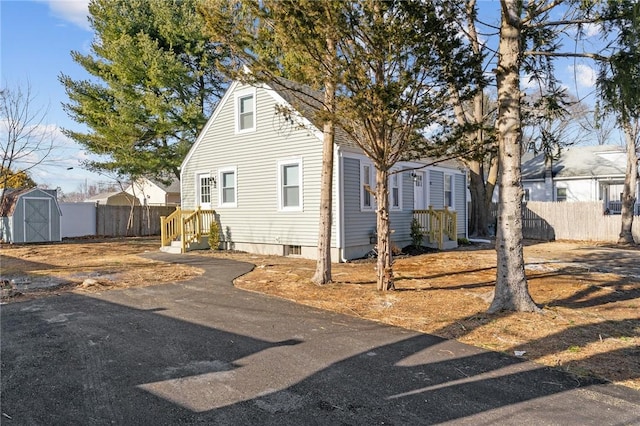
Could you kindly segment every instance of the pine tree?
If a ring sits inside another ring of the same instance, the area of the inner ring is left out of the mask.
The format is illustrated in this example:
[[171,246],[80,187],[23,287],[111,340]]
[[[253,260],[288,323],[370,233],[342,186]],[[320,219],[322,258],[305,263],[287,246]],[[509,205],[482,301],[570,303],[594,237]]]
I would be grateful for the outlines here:
[[216,71],[216,63],[226,61],[225,51],[203,34],[204,24],[196,9],[197,0],[93,0],[89,8],[91,25],[95,32],[90,55],[72,51],[72,58],[91,75],[92,79],[76,80],[63,74],[60,78],[70,101],[63,106],[71,118],[87,126],[88,132],[65,130],[66,134],[92,153],[102,156],[100,160],[89,162],[87,167],[133,177],[142,176],[156,177],[179,176],[179,165],[214,107],[225,85],[224,77]]

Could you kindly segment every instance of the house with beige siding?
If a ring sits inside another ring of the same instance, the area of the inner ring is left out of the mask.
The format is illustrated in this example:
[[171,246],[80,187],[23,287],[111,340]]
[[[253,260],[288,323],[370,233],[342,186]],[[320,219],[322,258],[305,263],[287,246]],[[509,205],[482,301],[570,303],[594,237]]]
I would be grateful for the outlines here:
[[[181,164],[181,217],[187,217],[189,212],[206,211],[213,212],[212,218],[219,223],[224,247],[255,253],[298,256],[316,258],[320,207],[322,155],[322,125],[316,125],[307,103],[300,102],[300,94],[275,84],[254,86],[233,82]],[[426,166],[432,162],[426,160],[396,164],[390,179],[390,217],[393,243],[401,248],[411,243],[411,225],[414,217],[420,221],[425,236],[424,243],[445,248],[456,247],[458,238],[467,237],[466,171],[453,161]],[[375,185],[375,170],[372,163],[343,131],[337,128],[334,149],[332,251],[332,261],[345,261],[363,256],[375,246],[376,206],[374,197],[365,187]],[[167,222],[164,228],[168,231],[180,228]],[[163,238],[163,242],[175,239],[173,234]]]

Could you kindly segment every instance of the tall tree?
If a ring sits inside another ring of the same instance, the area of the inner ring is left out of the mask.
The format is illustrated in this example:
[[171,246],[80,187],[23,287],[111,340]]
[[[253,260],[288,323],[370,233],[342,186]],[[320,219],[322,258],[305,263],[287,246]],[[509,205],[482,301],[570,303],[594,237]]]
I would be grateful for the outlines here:
[[[459,154],[459,158],[469,170],[469,186],[471,206],[469,231],[471,235],[480,236],[489,236],[489,212],[498,172],[497,147],[494,130],[496,106],[495,101],[491,99],[486,89],[491,82],[488,78],[477,79],[478,86],[472,99],[465,102],[460,95],[459,90],[454,84],[450,84],[450,99],[453,106],[456,120],[463,130],[455,149]],[[463,4],[464,10],[459,14],[462,20],[460,33],[463,34],[476,57],[486,59],[488,47],[481,39],[476,25],[477,15],[477,0],[468,0]],[[490,66],[491,61],[487,60],[482,61],[478,60],[473,64],[478,75],[486,74],[486,68]]]
[[[341,75],[337,58],[337,44],[341,28],[343,2],[337,1],[293,0],[259,1],[210,0],[201,4],[200,10],[204,17],[209,34],[215,39],[220,40],[228,47],[236,66],[224,69],[230,76],[253,84],[270,83],[285,87],[293,96],[295,108],[315,111],[315,122],[321,123],[323,139],[319,228],[316,269],[312,281],[320,285],[331,282],[331,244],[334,140],[335,128],[336,88]],[[298,83],[303,83],[315,88],[320,87],[321,91],[304,90]],[[295,82],[280,77],[292,77]],[[285,115],[291,112],[282,111]]]
[[[36,98],[29,83],[24,87],[17,85],[11,88],[5,83],[0,90],[0,153],[2,160],[0,167],[0,188],[8,188],[18,184],[27,184],[33,182],[28,175],[30,171],[45,161],[55,147],[52,130],[45,125],[47,109],[36,105]],[[4,198],[4,190],[0,196],[0,205]],[[16,179],[22,177],[26,179]]]
[[615,52],[603,63],[598,80],[599,88],[605,107],[616,115],[617,121],[623,131],[625,141],[627,157],[625,180],[623,186],[621,220],[621,229],[618,242],[625,244],[635,244],[632,230],[637,196],[636,192],[638,179],[638,150],[640,150],[640,94],[637,89],[640,82],[640,5],[637,1],[624,0],[608,2],[608,7],[605,11],[605,30],[615,35]]
[[[571,0],[537,1],[501,0],[501,15],[499,60],[496,72],[498,87],[498,135],[500,154],[500,175],[499,180],[500,200],[496,246],[498,261],[495,296],[488,311],[493,312],[502,310],[535,311],[539,310],[531,298],[524,270],[524,262],[522,246],[522,186],[520,169],[522,134],[521,100],[522,92],[519,82],[519,74],[524,71],[537,79],[543,79],[545,91],[544,98],[548,108],[542,110],[550,113],[545,119],[556,116],[559,109],[558,96],[562,92],[555,76],[552,58],[561,57],[579,57],[592,59],[604,63],[611,63],[619,49],[615,47],[612,51],[561,51],[560,35],[570,30],[580,34],[584,25],[591,24],[600,25],[612,21],[611,12],[619,2],[575,1]],[[638,15],[626,14],[616,26],[619,31],[627,26],[634,28],[632,16]],[[551,12],[560,10],[564,15],[557,19],[551,19]],[[638,105],[630,100],[636,98],[623,96],[627,105]],[[638,51],[637,37],[635,43],[631,42],[621,46],[632,46]],[[637,84],[637,79],[624,78],[623,82]],[[611,47],[607,42],[603,45]]]
[[211,112],[225,85],[224,77],[216,71],[216,64],[226,60],[225,50],[204,35],[204,22],[196,10],[198,0],[92,0],[89,7],[91,25],[95,32],[95,38],[89,55],[73,52],[71,57],[93,77],[86,80],[75,80],[63,74],[59,77],[71,101],[63,106],[71,118],[86,125],[88,133],[66,130],[66,134],[93,153],[105,156],[106,160],[93,161],[86,164],[89,168],[117,173],[124,176],[149,176],[165,178],[169,175],[179,176],[179,165]]
[[[393,289],[393,263],[390,240],[389,213],[389,178],[393,174],[392,167],[399,161],[406,158],[424,142],[424,130],[442,120],[452,122],[448,95],[452,85],[456,88],[471,86],[474,78],[478,78],[473,64],[478,59],[458,35],[457,21],[459,10],[447,1],[429,2],[414,2],[394,1],[384,2],[361,1],[348,3],[348,26],[339,43],[340,58],[345,70],[338,95],[337,121],[373,163],[376,169],[375,190],[377,225],[377,289],[383,291]],[[461,91],[461,99],[469,97]]]
[[499,201],[496,242],[497,258],[497,275],[495,293],[489,312],[502,310],[531,311],[538,310],[529,293],[524,267],[522,224],[522,214],[521,149],[522,135],[520,74],[523,51],[522,38],[522,3],[518,0],[502,0],[498,67],[496,71],[498,91],[498,114],[497,127],[499,147]]
[[[231,44],[239,47],[232,50],[260,71],[267,69],[268,74],[274,74],[274,68],[305,83],[315,82],[324,89],[325,97],[315,99],[323,107],[321,116],[326,130],[335,123],[350,136],[376,166],[375,197],[377,201],[378,257],[378,288],[385,291],[394,288],[389,234],[388,182],[391,166],[406,156],[415,141],[422,141],[419,132],[438,121],[441,112],[448,108],[445,95],[450,82],[460,85],[468,58],[456,33],[451,7],[444,7],[442,1],[427,4],[397,1],[381,2],[363,0],[347,2],[299,2],[307,8],[291,8],[288,14],[277,16],[284,2],[226,2],[223,10],[241,17],[249,5],[254,8],[245,24],[255,36],[239,43],[233,38]],[[218,25],[216,8],[210,8],[209,29],[229,34],[238,31],[238,26]],[[445,76],[443,64],[460,71]],[[335,107],[329,106],[335,101],[325,98],[333,92],[332,87],[336,88]],[[262,74],[253,69],[248,78]],[[269,26],[259,21],[269,16]],[[325,141],[325,151],[328,155],[329,143]],[[261,35],[260,28],[270,33]],[[322,271],[318,267],[316,279]],[[458,68],[451,66],[457,61]]]

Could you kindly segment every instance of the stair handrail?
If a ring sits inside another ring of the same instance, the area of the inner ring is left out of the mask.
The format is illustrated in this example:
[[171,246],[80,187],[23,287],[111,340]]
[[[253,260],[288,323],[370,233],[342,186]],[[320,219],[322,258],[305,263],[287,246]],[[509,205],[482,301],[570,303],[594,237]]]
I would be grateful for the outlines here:
[[161,247],[169,246],[173,240],[175,240],[180,234],[180,229],[179,225],[182,214],[181,210],[179,206],[177,206],[174,212],[167,216],[161,216]]

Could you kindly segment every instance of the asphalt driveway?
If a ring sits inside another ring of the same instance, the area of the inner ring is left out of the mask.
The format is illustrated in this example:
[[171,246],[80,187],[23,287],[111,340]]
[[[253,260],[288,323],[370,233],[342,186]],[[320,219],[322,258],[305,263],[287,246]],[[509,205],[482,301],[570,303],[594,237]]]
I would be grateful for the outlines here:
[[391,425],[453,424],[620,425],[640,424],[640,392],[587,379],[578,379],[530,362],[427,335],[306,307],[271,297],[238,290],[231,285],[232,279],[252,269],[249,264],[200,256],[181,256],[153,253],[155,259],[191,264],[206,269],[205,275],[184,283],[105,292],[99,295],[64,294],[0,307],[1,425],[107,425],[164,425],[187,424],[235,425]]

